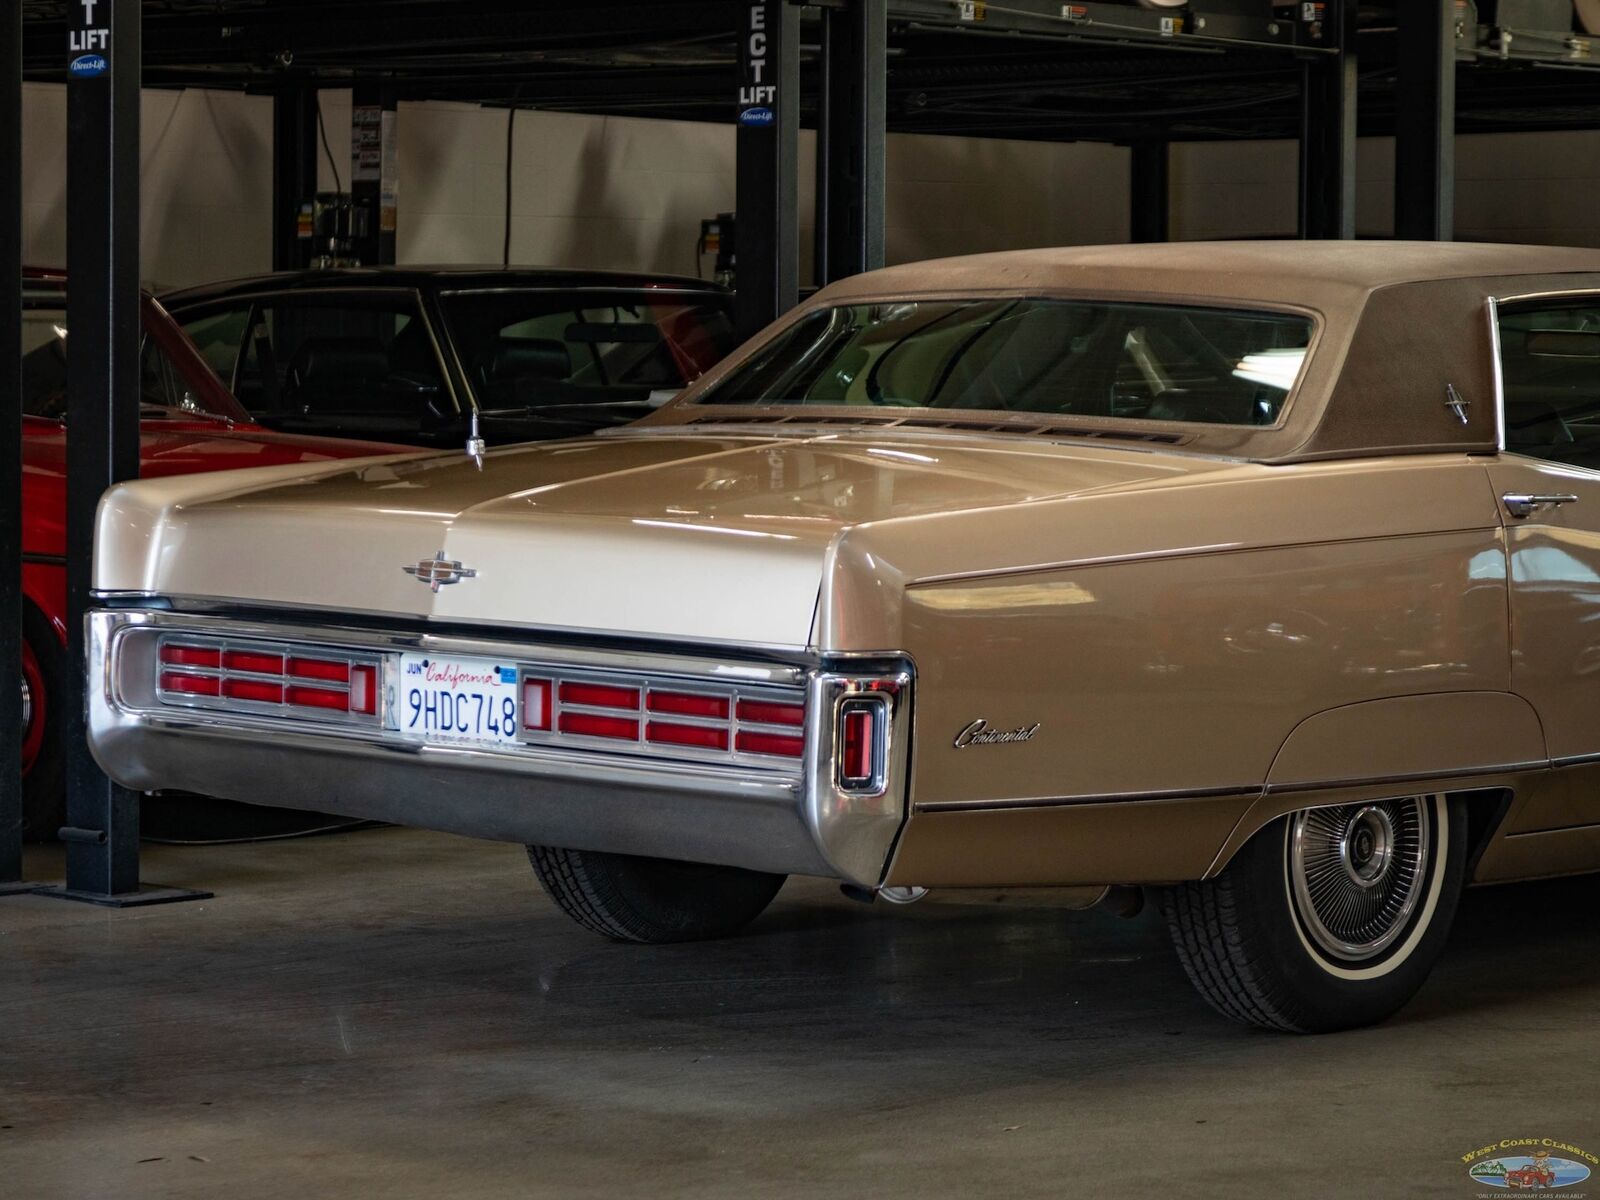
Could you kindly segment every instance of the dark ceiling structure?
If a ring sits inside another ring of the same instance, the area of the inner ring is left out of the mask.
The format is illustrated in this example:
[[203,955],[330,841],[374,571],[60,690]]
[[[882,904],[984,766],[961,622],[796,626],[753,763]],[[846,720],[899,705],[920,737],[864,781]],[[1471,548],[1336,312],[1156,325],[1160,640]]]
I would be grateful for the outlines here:
[[[561,111],[726,122],[733,118],[739,4],[725,0],[588,0],[582,5],[460,0],[144,0],[144,79],[147,86],[235,88],[267,93],[291,87],[379,84],[407,99],[443,99]],[[946,0],[904,0],[890,5],[887,89],[889,131],[1119,142],[1297,137],[1302,62],[1326,51],[1299,21],[1216,16],[1197,18],[1193,10],[1242,11],[1248,4],[1196,1],[1179,36],[1161,35],[1158,14],[1128,5],[1053,5],[1024,0],[991,6]],[[1464,133],[1600,127],[1600,52],[1591,65],[1587,45],[1555,46],[1539,57],[1502,58],[1465,36],[1458,54],[1457,129]],[[1393,132],[1397,45],[1393,5],[1361,5],[1356,29],[1361,134]],[[24,0],[26,77],[57,82],[65,78],[66,0]],[[816,67],[816,14],[825,2],[803,10],[802,71],[808,82]],[[1053,14],[1069,7],[1087,13],[1076,22]]]

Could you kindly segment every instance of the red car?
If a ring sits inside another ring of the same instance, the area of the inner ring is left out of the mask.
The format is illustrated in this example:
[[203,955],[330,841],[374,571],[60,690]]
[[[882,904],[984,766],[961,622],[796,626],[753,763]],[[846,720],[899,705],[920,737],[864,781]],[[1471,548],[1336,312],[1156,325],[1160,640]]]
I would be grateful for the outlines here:
[[1556,1174],[1546,1165],[1540,1164],[1532,1164],[1506,1172],[1505,1181],[1509,1189],[1546,1188],[1553,1186]]
[[[24,279],[23,378],[23,700],[22,751],[25,832],[33,839],[52,836],[63,820],[63,761],[55,719],[65,663],[66,288],[64,275],[31,270]],[[156,300],[142,297],[143,347],[141,357],[141,474],[160,476],[404,452],[408,447],[273,433],[253,423],[190,340]]]

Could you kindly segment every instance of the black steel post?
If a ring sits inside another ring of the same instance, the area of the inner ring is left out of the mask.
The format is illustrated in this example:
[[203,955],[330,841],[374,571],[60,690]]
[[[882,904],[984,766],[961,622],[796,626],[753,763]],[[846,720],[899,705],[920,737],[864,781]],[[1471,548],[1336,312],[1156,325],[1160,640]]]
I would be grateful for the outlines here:
[[814,206],[813,237],[813,283],[818,288],[824,287],[830,278],[829,257],[832,213],[830,172],[833,168],[831,141],[833,76],[835,68],[833,52],[835,9],[823,6],[819,11],[821,37],[816,65]]
[[1316,56],[1303,64],[1301,126],[1299,146],[1299,231],[1302,238],[1354,238],[1355,167],[1357,85],[1356,0],[1328,0],[1327,24],[1337,54]]
[[312,213],[306,212],[302,223],[302,205],[311,205],[317,189],[319,145],[318,141],[316,93],[312,85],[285,88],[274,94],[273,194],[272,203],[273,266],[276,271],[303,268],[309,265],[311,242],[309,225]]
[[1130,240],[1134,242],[1163,242],[1169,240],[1169,145],[1164,139],[1148,139],[1134,142],[1130,148]]
[[1398,68],[1395,99],[1395,237],[1428,240],[1450,240],[1453,235],[1455,150],[1455,6],[1452,0],[1415,0],[1398,6]]
[[852,0],[846,8],[834,11],[824,28],[831,67],[828,80],[829,152],[831,161],[826,173],[829,190],[828,282],[882,266],[885,249],[885,183],[887,35],[887,0]]
[[0,162],[14,165],[0,169],[0,282],[5,300],[0,305],[0,894],[30,889],[22,880],[21,690],[17,684],[22,675],[21,404],[22,303],[21,286],[21,159],[22,29],[21,4],[12,3],[0,16]]
[[397,104],[394,89],[357,84],[352,93],[351,160],[350,190],[357,221],[365,224],[351,241],[361,265],[387,265],[396,262],[397,198]]
[[67,666],[61,710],[67,781],[66,884],[37,893],[121,907],[197,897],[203,893],[139,887],[139,795],[109,781],[87,748],[85,721],[87,686],[84,617],[91,603],[93,535],[98,499],[108,487],[138,475],[140,448],[139,122],[141,61],[140,0],[78,0],[70,6],[67,118],[68,324],[70,346],[67,376]]
[[749,336],[798,303],[798,125],[800,93],[799,8],[785,0],[748,0],[738,6],[740,74],[737,115],[736,313],[741,336]]

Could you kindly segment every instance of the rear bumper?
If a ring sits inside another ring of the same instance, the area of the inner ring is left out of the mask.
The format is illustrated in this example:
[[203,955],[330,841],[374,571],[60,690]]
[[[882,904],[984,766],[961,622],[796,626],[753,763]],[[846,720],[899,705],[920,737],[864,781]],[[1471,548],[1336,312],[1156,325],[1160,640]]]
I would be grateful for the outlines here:
[[[854,663],[846,675],[837,664],[760,663],[693,653],[640,653],[489,638],[451,636],[151,608],[96,610],[88,617],[90,745],[104,770],[122,785],[139,790],[181,789],[256,804],[318,810],[498,840],[717,863],[773,872],[829,876],[872,887],[880,882],[905,815],[905,763],[909,729],[910,673],[901,663],[895,672],[886,787],[878,797],[843,796],[833,785],[834,708],[860,682]],[[678,681],[739,679],[762,687],[804,688],[809,708],[804,759],[770,769],[548,746],[482,747],[421,742],[389,728],[329,725],[163,705],[146,682],[157,637],[173,634],[279,640],[381,655],[419,649],[441,654],[494,655],[523,662],[574,663],[586,671],[621,671]]]

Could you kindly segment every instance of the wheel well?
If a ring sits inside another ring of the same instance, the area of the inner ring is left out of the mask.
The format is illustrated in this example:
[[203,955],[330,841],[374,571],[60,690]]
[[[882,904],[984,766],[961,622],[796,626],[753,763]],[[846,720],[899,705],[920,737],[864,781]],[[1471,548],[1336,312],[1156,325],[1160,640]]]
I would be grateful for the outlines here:
[[1448,793],[1450,799],[1463,799],[1468,821],[1468,857],[1466,878],[1469,885],[1475,874],[1479,861],[1487,850],[1510,809],[1515,794],[1510,788],[1498,787]]

